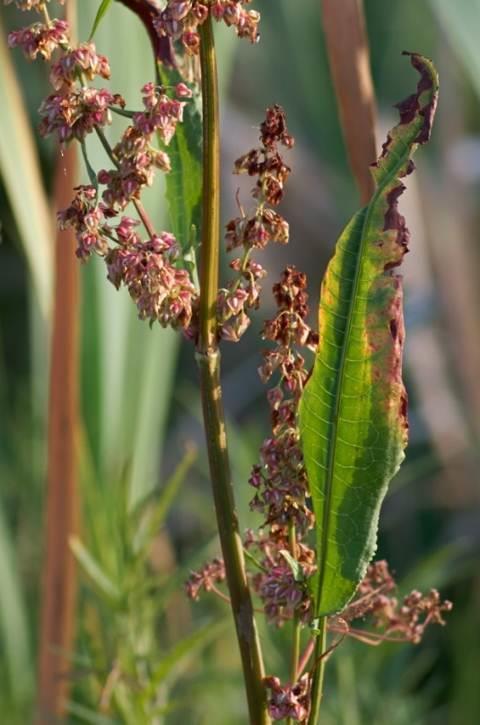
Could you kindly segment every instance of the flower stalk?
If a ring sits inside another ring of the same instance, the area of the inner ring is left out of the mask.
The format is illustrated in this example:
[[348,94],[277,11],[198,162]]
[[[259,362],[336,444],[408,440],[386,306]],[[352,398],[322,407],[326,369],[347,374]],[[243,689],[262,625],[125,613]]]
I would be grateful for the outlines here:
[[266,695],[263,683],[264,671],[261,651],[248,584],[231,479],[220,379],[220,355],[218,351],[216,305],[218,289],[220,181],[220,156],[219,111],[216,59],[212,26],[210,18],[200,27],[200,55],[202,78],[203,124],[203,205],[200,279],[201,283],[198,344],[196,357],[199,368],[202,405],[213,493],[219,534],[226,570],[227,580],[242,663],[251,725],[267,725],[270,721],[266,708]]
[[319,632],[317,636],[316,644],[314,652],[314,660],[312,676],[311,693],[311,707],[308,725],[318,725],[319,721],[321,703],[323,696],[323,688],[326,660],[326,655],[327,618],[323,617],[320,621],[319,626]]

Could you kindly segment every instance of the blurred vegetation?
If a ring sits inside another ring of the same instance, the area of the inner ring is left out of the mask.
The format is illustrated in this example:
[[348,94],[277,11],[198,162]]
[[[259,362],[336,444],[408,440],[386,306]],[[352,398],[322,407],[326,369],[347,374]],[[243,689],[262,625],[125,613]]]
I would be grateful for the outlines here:
[[[479,533],[480,338],[478,332],[480,273],[477,200],[480,180],[480,49],[477,38],[480,21],[480,0],[389,0],[365,0],[372,64],[382,129],[395,115],[392,105],[410,91],[413,71],[399,52],[412,49],[434,58],[441,75],[440,105],[434,137],[401,204],[413,236],[404,268],[407,318],[406,376],[410,397],[411,434],[407,457],[382,512],[379,556],[388,558],[404,587],[439,587],[455,604],[446,629],[434,628],[420,647],[346,643],[335,654],[327,671],[324,725],[474,725],[480,714],[478,623],[480,606]],[[106,285],[100,264],[82,268],[82,406],[84,421],[81,463],[83,532],[75,547],[83,577],[78,613],[78,648],[70,659],[75,683],[70,710],[71,723],[145,722],[231,724],[245,722],[242,687],[231,628],[222,626],[228,614],[221,602],[205,599],[193,606],[183,599],[181,581],[190,568],[218,550],[204,454],[195,368],[190,347],[167,332],[138,322],[129,298]],[[48,220],[55,149],[36,134],[36,109],[48,89],[46,68],[2,51],[0,58],[0,92],[6,106],[0,117],[1,215],[0,280],[0,721],[12,725],[30,723],[34,694],[45,469],[45,410],[52,268]],[[230,176],[233,159],[253,145],[265,106],[275,101],[285,106],[297,144],[291,156],[292,176],[283,210],[293,230],[290,247],[268,251],[266,290],[287,261],[309,272],[313,308],[318,298],[318,286],[337,234],[358,203],[344,148],[323,43],[319,0],[257,2],[262,14],[262,38],[258,47],[238,42],[221,28],[218,33],[223,88],[224,220],[233,215],[238,178]],[[252,525],[247,477],[268,424],[268,412],[256,371],[259,360],[258,329],[269,313],[268,301],[242,343],[224,350],[226,399],[236,491],[243,528]],[[113,62],[113,86],[134,102],[141,84],[152,77],[150,53],[142,29],[124,8],[113,6],[111,20],[100,25],[96,44]],[[122,710],[121,690],[113,719],[94,711],[118,660],[131,657],[159,670],[161,701],[154,703],[158,711]],[[163,526],[164,510],[158,519],[147,562],[134,552],[142,500],[161,489],[183,457],[186,441],[196,441],[200,453],[183,480]],[[268,671],[283,674],[282,646],[286,633],[263,630]],[[147,204],[161,226],[169,226],[162,191],[157,184]],[[87,37],[99,1],[81,0],[80,37]],[[26,16],[1,6],[3,29],[19,27]],[[14,70],[27,112],[24,126],[11,78]],[[101,166],[101,150],[88,142],[94,165]],[[114,607],[108,599],[114,590],[123,604]],[[38,159],[44,193],[33,173]],[[141,597],[141,581],[152,588]],[[128,648],[127,628],[135,646]],[[30,132],[35,146],[25,145]]]

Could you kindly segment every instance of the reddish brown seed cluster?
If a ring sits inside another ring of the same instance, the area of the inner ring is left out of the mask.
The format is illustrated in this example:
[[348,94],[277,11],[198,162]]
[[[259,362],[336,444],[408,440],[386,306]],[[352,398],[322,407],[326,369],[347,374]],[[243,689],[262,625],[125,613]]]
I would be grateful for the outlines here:
[[284,720],[289,718],[293,719],[297,722],[305,722],[308,717],[310,709],[310,683],[308,674],[304,674],[298,681],[292,684],[289,683],[282,685],[279,678],[272,676],[264,678],[264,684],[267,689],[268,712],[274,721]]
[[267,204],[274,205],[278,204],[283,195],[284,184],[291,170],[284,163],[278,151],[278,143],[291,148],[294,139],[287,132],[285,113],[279,106],[274,106],[266,110],[266,119],[261,125],[261,147],[250,151],[235,162],[235,173],[247,173],[258,178],[257,185],[251,194],[256,201],[255,209],[247,216],[241,208],[241,216],[228,221],[225,235],[227,251],[239,248],[243,249],[242,255],[231,262],[230,267],[236,272],[236,276],[226,288],[220,290],[217,302],[217,314],[219,325],[219,337],[231,341],[238,341],[250,323],[248,312],[258,307],[261,288],[257,282],[267,274],[261,265],[251,259],[252,249],[262,249],[270,242],[287,243],[289,238],[289,227],[285,219]]
[[[429,624],[445,624],[443,614],[452,610],[452,604],[447,600],[442,601],[437,590],[433,589],[426,595],[414,590],[400,601],[393,594],[396,588],[396,583],[390,572],[386,561],[379,561],[369,565],[365,578],[361,583],[355,597],[339,617],[331,618],[330,629],[348,634],[365,642],[375,644],[379,641],[408,641],[417,645],[421,640]],[[360,620],[364,622],[364,627],[358,631],[353,623]]]
[[259,40],[258,25],[260,18],[260,14],[253,10],[248,10],[244,7],[249,4],[252,0],[168,0],[165,8],[154,19],[154,26],[160,37],[167,37],[181,42],[186,52],[193,55],[199,53],[200,43],[199,28],[210,15],[215,21],[223,21],[226,25],[234,28],[238,36],[249,39],[253,44]]
[[[264,515],[264,534],[255,544],[263,552],[266,574],[254,576],[253,585],[263,602],[267,616],[278,625],[296,613],[305,622],[311,614],[311,605],[305,582],[315,569],[315,553],[302,540],[314,524],[313,514],[307,504],[308,482],[300,445],[300,438],[297,422],[297,409],[308,374],[299,347],[315,348],[318,338],[305,321],[308,311],[305,275],[289,266],[273,289],[278,311],[276,317],[264,324],[263,338],[275,343],[275,347],[264,353],[264,362],[259,371],[263,381],[268,382],[274,374],[278,374],[277,384],[268,391],[273,435],[265,440],[260,451],[260,463],[253,467],[249,481],[256,491],[250,507]],[[289,569],[291,587],[298,592],[294,606],[274,606],[280,602],[275,584],[275,575],[281,592],[285,585],[286,569]],[[284,553],[289,550],[300,568],[301,577],[295,576]]]
[[197,600],[202,589],[207,592],[213,591],[217,584],[221,583],[225,580],[226,576],[225,568],[223,560],[219,558],[215,558],[210,562],[206,563],[198,572],[191,572],[190,576],[185,586],[187,594],[192,600]]

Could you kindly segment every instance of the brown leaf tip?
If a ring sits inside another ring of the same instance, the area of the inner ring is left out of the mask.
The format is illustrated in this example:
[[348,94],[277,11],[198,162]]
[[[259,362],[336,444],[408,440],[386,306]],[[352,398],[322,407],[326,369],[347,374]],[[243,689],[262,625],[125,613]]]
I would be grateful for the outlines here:
[[[410,95],[403,101],[395,105],[400,114],[400,124],[407,124],[412,122],[417,114],[423,117],[424,122],[415,140],[416,143],[423,144],[429,140],[438,99],[438,94],[436,77],[435,72],[429,60],[417,53],[407,51],[403,51],[402,55],[409,56],[413,67],[417,70],[420,76],[415,93]],[[422,94],[427,91],[431,91],[428,102],[423,106],[421,106],[420,99]]]

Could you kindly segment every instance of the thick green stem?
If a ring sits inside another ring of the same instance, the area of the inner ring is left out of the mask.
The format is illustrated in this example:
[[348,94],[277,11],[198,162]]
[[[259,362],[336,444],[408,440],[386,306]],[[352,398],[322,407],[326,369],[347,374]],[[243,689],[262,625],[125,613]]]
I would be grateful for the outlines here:
[[319,722],[320,708],[323,695],[323,688],[326,660],[325,654],[326,650],[327,618],[323,617],[320,622],[318,635],[314,652],[313,677],[311,692],[311,710],[308,722],[308,725],[318,725]]
[[210,18],[200,27],[201,45],[200,52],[202,76],[203,121],[203,201],[200,285],[199,338],[196,355],[199,368],[203,414],[217,523],[225,565],[228,585],[242,663],[251,725],[266,725],[270,722],[266,707],[266,695],[263,683],[264,672],[261,651],[247,579],[242,546],[235,506],[227,446],[220,380],[220,358],[217,341],[216,302],[218,291],[220,182],[220,151],[217,71],[212,27]]

